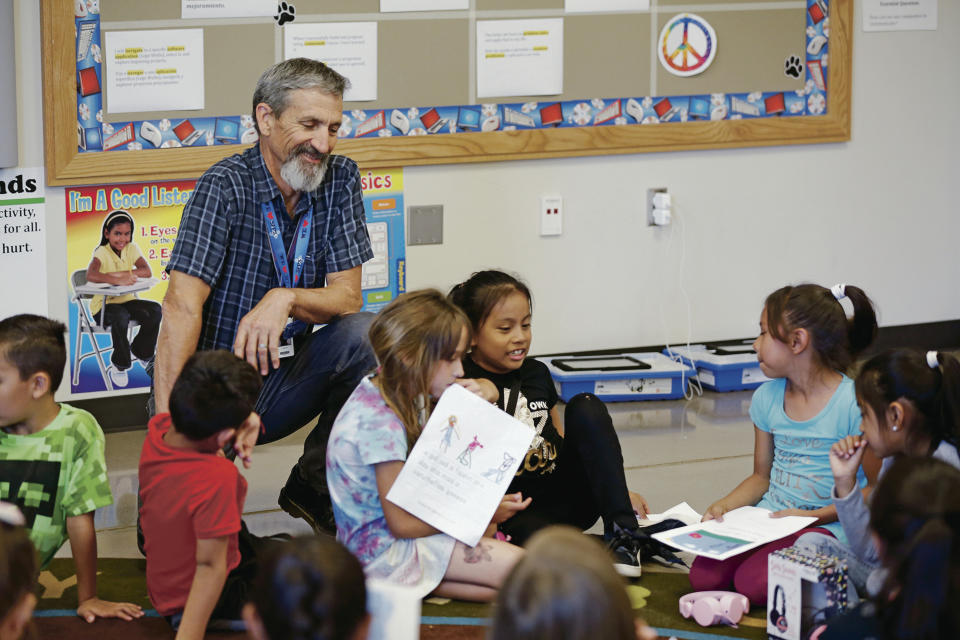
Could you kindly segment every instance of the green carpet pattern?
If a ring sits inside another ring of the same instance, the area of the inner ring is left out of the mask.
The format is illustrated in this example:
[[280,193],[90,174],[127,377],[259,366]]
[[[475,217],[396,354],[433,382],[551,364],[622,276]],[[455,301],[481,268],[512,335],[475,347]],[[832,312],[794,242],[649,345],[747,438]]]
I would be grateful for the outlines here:
[[[629,594],[637,614],[662,633],[695,640],[701,638],[766,638],[765,623],[765,608],[754,607],[737,628],[722,626],[704,628],[678,614],[678,599],[691,590],[685,573],[670,571],[663,572],[645,567],[644,576],[631,582]],[[133,602],[140,605],[146,610],[152,610],[152,605],[147,597],[145,583],[145,559],[130,559],[99,558],[98,563],[98,595],[105,600]],[[42,610],[49,610],[56,615],[76,609],[76,582],[73,560],[56,558],[40,576],[38,615],[43,616]],[[451,600],[442,603],[424,602],[422,608],[424,627],[443,627],[447,618],[452,626],[472,626],[476,630],[491,614],[491,605]],[[461,631],[471,637],[482,637],[482,633],[465,628]],[[451,637],[461,635],[455,632]]]

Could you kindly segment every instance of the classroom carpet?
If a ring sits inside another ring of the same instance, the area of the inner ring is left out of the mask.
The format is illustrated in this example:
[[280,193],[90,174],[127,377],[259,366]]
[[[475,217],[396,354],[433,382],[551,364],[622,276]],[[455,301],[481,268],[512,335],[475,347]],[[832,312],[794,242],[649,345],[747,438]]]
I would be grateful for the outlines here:
[[[40,588],[35,625],[38,638],[69,638],[73,640],[102,640],[116,638],[139,640],[175,637],[169,626],[153,609],[145,589],[145,559],[99,558],[98,563],[98,594],[105,600],[134,602],[141,605],[148,614],[134,622],[102,620],[89,624],[75,616],[76,598],[76,578],[72,559],[55,559],[40,577]],[[637,615],[644,618],[664,638],[675,637],[679,640],[720,640],[726,638],[766,639],[765,607],[753,607],[737,628],[726,626],[702,627],[680,615],[678,609],[678,597],[691,591],[686,572],[644,564],[644,575],[628,585],[628,593]],[[490,605],[429,598],[422,605],[420,639],[425,640],[481,640],[485,637],[487,621],[491,613]],[[245,637],[244,632],[208,632],[206,637],[212,640],[238,640]]]

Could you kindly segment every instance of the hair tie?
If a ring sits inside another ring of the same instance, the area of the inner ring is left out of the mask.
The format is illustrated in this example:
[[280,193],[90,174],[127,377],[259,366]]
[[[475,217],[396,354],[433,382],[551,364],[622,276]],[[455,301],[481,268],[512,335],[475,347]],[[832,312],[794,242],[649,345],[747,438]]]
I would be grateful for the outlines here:
[[13,526],[26,526],[26,521],[20,509],[14,504],[7,502],[0,502],[0,522]]
[[845,290],[846,284],[844,283],[840,283],[832,286],[830,290],[833,295],[837,301],[843,300],[846,296]]
[[933,350],[927,351],[926,356],[927,363],[929,367],[934,369],[938,368],[940,364],[938,358],[938,352]]

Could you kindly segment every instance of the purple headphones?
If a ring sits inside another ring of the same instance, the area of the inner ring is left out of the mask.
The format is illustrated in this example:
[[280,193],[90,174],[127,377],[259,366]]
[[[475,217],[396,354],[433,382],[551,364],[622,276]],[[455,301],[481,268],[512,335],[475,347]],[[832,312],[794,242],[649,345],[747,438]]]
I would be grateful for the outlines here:
[[695,621],[702,626],[710,626],[721,623],[735,626],[741,619],[744,613],[749,610],[750,604],[747,597],[739,593],[727,591],[703,591],[688,594],[681,597],[679,601],[679,609],[684,618],[688,618],[692,615]]

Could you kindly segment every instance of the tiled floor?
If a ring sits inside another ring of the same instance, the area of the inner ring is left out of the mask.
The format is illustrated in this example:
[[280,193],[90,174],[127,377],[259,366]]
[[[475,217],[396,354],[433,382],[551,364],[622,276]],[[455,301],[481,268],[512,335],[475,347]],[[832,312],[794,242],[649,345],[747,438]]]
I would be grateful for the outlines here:
[[[627,481],[631,489],[644,495],[653,511],[661,511],[684,500],[701,513],[712,501],[722,496],[749,474],[752,467],[753,435],[748,410],[751,392],[718,393],[705,391],[703,396],[691,400],[659,401],[608,404],[622,445]],[[98,551],[102,557],[139,557],[135,542],[137,466],[145,430],[107,434],[106,440],[107,464],[114,497],[114,506],[97,511]],[[308,533],[309,529],[303,521],[291,518],[278,508],[276,501],[279,490],[302,451],[302,443],[310,428],[305,428],[285,439],[255,449],[252,469],[242,470],[249,484],[244,518],[253,533],[262,534],[282,532]],[[70,552],[67,544],[58,555],[68,557]]]

